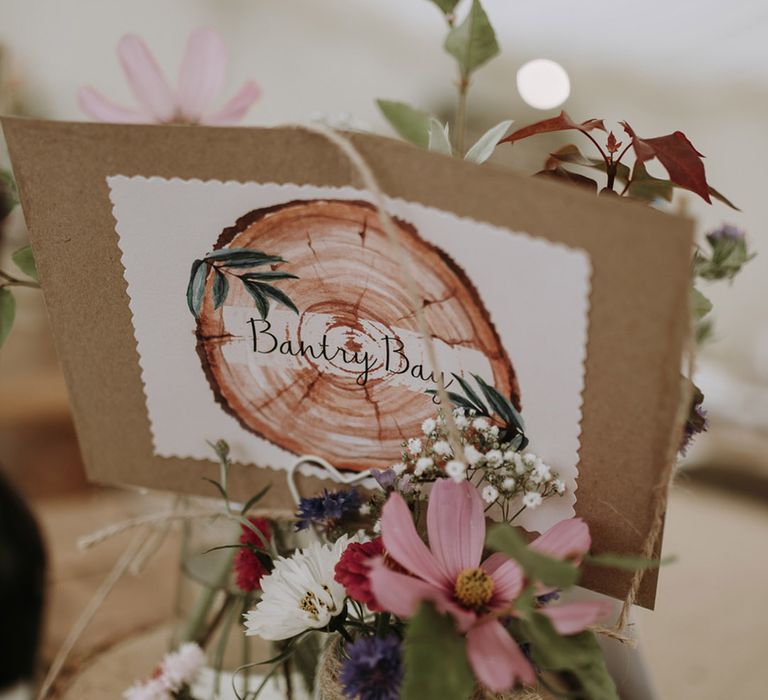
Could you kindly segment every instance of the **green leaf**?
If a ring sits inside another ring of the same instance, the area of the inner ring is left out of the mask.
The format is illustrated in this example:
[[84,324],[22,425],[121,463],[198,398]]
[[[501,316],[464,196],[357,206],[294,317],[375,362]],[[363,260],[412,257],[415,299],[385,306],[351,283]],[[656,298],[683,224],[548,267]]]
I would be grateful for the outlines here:
[[245,288],[254,300],[258,311],[262,319],[266,319],[269,311],[269,300],[262,290],[261,286],[257,283],[246,280],[242,280]]
[[491,549],[502,552],[516,561],[523,569],[530,580],[540,582],[546,585],[561,588],[567,588],[575,585],[579,578],[580,573],[578,568],[570,562],[556,559],[540,553],[530,548],[524,539],[514,527],[506,523],[498,523],[490,528],[486,540],[486,545]]
[[649,559],[637,556],[608,553],[596,555],[586,555],[583,562],[597,566],[630,571],[646,570],[660,567],[674,561],[675,557],[666,557],[663,559]]
[[264,487],[247,501],[244,505],[241,511],[241,515],[246,515],[251,508],[271,489],[271,484],[268,484]]
[[494,387],[486,383],[479,375],[473,374],[473,377],[480,387],[484,395],[496,413],[504,419],[508,423],[514,424],[519,430],[524,431],[525,427],[524,419],[514,406],[511,401]]
[[205,290],[205,285],[207,274],[207,265],[205,265],[203,260],[195,260],[191,267],[190,277],[186,294],[188,306],[192,314],[197,318],[202,304]]
[[487,131],[467,152],[464,157],[466,160],[480,164],[484,162],[490,158],[499,142],[504,136],[513,122],[513,120],[504,120]]
[[455,9],[459,2],[459,0],[431,0],[434,4],[438,6],[442,12],[446,15],[450,15]]
[[691,287],[691,307],[695,320],[700,320],[712,311],[713,306],[711,301],[695,287]]
[[429,123],[429,140],[428,147],[430,151],[436,152],[448,156],[452,156],[452,148],[448,133],[448,124],[444,127],[438,120],[432,117]]
[[225,275],[220,270],[216,269],[213,287],[213,293],[214,309],[218,309],[225,301],[229,290],[229,283]]
[[412,107],[402,102],[378,99],[377,105],[384,116],[399,135],[407,141],[423,148],[427,148],[429,144],[429,126],[431,115],[426,112]]
[[497,55],[500,50],[493,28],[479,0],[473,0],[471,8],[465,20],[449,32],[444,45],[445,50],[457,59],[462,75],[466,78],[478,68]]
[[0,346],[1,348],[10,333],[15,317],[15,312],[16,308],[15,299],[12,293],[7,288],[0,288]]
[[269,284],[260,284],[259,286],[262,293],[278,302],[282,304],[297,314],[300,312],[288,295],[281,290]]
[[12,256],[12,260],[19,269],[26,275],[36,281],[39,281],[35,262],[32,250],[30,246],[26,246],[16,251]]
[[401,700],[465,700],[471,696],[476,684],[466,657],[465,638],[457,632],[453,620],[448,616],[439,614],[431,604],[424,602],[410,621],[405,634],[404,649],[405,675],[401,692]]
[[301,677],[308,696],[310,696],[315,685],[315,680],[316,672],[321,651],[321,646],[318,634],[310,633],[298,642],[295,646],[295,650],[292,659],[297,671]]
[[576,697],[592,700],[620,700],[616,687],[607,669],[602,652],[593,632],[585,631],[575,635],[562,636],[556,631],[547,617],[539,613],[534,613],[525,620],[521,620],[516,626],[530,643],[533,659],[537,666],[547,671],[564,671],[572,673],[578,681],[580,687]]
[[636,161],[633,169],[631,182],[628,191],[629,195],[645,201],[652,201],[657,199],[661,199],[671,202],[674,188],[673,183],[669,180],[656,178],[650,175],[644,165],[642,161]]

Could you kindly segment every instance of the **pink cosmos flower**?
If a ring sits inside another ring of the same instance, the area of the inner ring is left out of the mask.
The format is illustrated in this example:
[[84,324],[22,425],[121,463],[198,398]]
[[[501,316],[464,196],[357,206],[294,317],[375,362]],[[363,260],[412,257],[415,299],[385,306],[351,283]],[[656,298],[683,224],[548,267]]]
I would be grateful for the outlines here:
[[177,91],[172,89],[149,49],[140,37],[130,34],[123,36],[118,44],[118,55],[129,84],[139,104],[139,109],[131,109],[116,104],[91,87],[81,87],[78,92],[78,102],[81,109],[95,120],[118,123],[176,123],[222,125],[232,124],[241,120],[260,94],[259,87],[252,81],[246,82],[232,98],[215,112],[212,108],[226,78],[227,53],[223,40],[217,32],[208,28],[198,28],[190,34],[179,75]]
[[[428,547],[418,535],[406,502],[398,493],[391,494],[382,511],[381,530],[386,552],[411,575],[396,572],[386,567],[381,559],[372,563],[370,574],[372,590],[381,607],[403,618],[412,616],[422,601],[431,601],[439,612],[451,614],[461,632],[466,634],[468,659],[478,679],[492,692],[501,692],[511,689],[518,681],[531,685],[535,680],[534,670],[515,641],[493,613],[509,609],[524,588],[525,578],[519,564],[498,552],[481,561],[485,538],[484,504],[475,487],[466,481],[457,483],[447,479],[435,482],[430,496],[427,513]],[[591,541],[587,525],[579,518],[561,521],[530,545],[540,552],[561,559],[579,560],[589,549]],[[538,611],[547,616],[560,634],[569,635],[581,631],[605,615],[611,608],[602,600],[544,608]]]

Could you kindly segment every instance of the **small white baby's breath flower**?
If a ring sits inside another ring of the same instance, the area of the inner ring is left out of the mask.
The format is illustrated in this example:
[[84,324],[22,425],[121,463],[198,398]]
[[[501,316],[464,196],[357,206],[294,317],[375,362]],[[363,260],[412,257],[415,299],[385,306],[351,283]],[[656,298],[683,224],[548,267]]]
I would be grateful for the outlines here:
[[414,472],[416,476],[421,476],[424,472],[432,467],[434,463],[432,459],[428,457],[422,457],[417,460]]
[[519,475],[523,475],[526,470],[526,466],[524,461],[519,453],[515,453],[514,457],[515,473]]
[[472,421],[472,427],[479,431],[484,431],[488,429],[489,425],[488,420],[484,417],[478,417]]
[[530,509],[534,509],[538,507],[542,502],[542,498],[541,494],[535,491],[530,491],[525,493],[523,497],[522,502],[525,507]]
[[432,449],[434,453],[440,456],[449,456],[452,452],[450,445],[447,441],[443,440],[439,440],[433,444]]
[[513,450],[506,450],[503,454],[503,458],[505,462],[513,464],[515,460],[515,456],[517,453]]
[[[458,410],[454,412],[454,421],[457,427],[461,430],[466,428],[470,424],[464,413],[463,409],[458,409]],[[459,413],[458,411],[462,411]]]
[[494,486],[489,484],[485,486],[482,490],[481,494],[482,498],[486,503],[491,504],[495,502],[499,496],[499,492]]
[[558,494],[561,494],[565,492],[566,488],[565,484],[562,480],[558,479],[555,479],[553,483],[555,489]]
[[456,460],[451,460],[446,464],[445,469],[446,474],[455,482],[460,482],[466,480],[466,467],[463,462]]
[[421,453],[422,449],[422,441],[417,438],[412,438],[408,440],[407,445],[408,452],[412,455],[416,455]]
[[360,515],[366,516],[370,514],[371,512],[371,507],[369,503],[364,503],[359,507],[358,511]]
[[464,450],[465,457],[468,463],[473,466],[477,464],[481,459],[482,461],[483,456],[473,445],[467,445]]
[[428,418],[423,421],[421,428],[424,435],[428,436],[434,432],[437,426],[436,421],[432,418]]
[[378,520],[373,526],[373,532],[377,534],[380,534],[382,529],[380,520]]
[[528,452],[522,455],[522,460],[524,464],[528,467],[533,467],[538,457],[532,453]]
[[516,482],[514,478],[508,477],[503,480],[501,485],[503,490],[507,491],[511,491],[515,488]]
[[497,438],[499,434],[499,430],[498,426],[494,425],[492,425],[489,430],[490,435],[494,438]]
[[502,453],[498,450],[494,449],[487,452],[485,456],[486,461],[491,467],[495,467],[501,465],[503,458]]
[[534,470],[535,474],[537,474],[542,481],[548,481],[551,477],[551,472],[550,467],[546,464],[540,459],[537,459],[535,463]]
[[402,474],[406,471],[407,467],[403,462],[398,462],[400,463],[393,464],[391,468],[392,468],[396,475],[400,476]]

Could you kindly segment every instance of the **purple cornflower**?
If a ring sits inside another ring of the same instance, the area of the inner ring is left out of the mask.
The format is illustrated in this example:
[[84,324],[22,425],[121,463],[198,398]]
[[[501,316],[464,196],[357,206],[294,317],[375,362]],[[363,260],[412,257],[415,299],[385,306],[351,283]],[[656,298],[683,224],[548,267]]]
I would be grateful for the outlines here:
[[707,238],[712,245],[721,240],[738,241],[743,241],[745,238],[745,232],[734,225],[724,224],[723,225],[707,234]]
[[537,602],[542,605],[545,605],[551,602],[560,598],[560,592],[556,590],[542,595],[537,597]]
[[359,700],[398,700],[403,673],[403,667],[400,654],[400,640],[393,634],[385,638],[375,637],[363,637],[346,646],[347,657],[342,663],[340,678],[344,694],[348,698],[359,698]]
[[358,512],[361,505],[360,495],[354,490],[343,490],[332,492],[325,489],[322,496],[301,499],[296,516],[298,520],[296,527],[298,531],[309,528],[313,524],[319,524],[326,525],[330,522],[336,521],[349,514]]

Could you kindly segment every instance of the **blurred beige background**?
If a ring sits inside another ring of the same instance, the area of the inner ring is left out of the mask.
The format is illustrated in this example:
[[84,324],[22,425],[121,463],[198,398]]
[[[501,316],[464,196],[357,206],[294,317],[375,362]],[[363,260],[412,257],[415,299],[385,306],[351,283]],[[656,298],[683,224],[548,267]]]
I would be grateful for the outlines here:
[[[768,4],[763,0],[692,0],[629,2],[549,0],[483,0],[502,44],[502,55],[480,71],[471,90],[469,128],[476,135],[502,119],[513,118],[519,126],[557,113],[529,109],[517,93],[514,74],[525,61],[541,57],[558,60],[570,74],[572,91],[564,106],[575,119],[604,118],[612,124],[626,118],[641,136],[655,136],[681,129],[705,156],[710,183],[733,200],[743,212],[707,205],[694,195],[679,196],[673,206],[697,217],[701,233],[725,221],[745,228],[758,255],[733,284],[712,285],[703,290],[715,301],[716,337],[703,349],[697,380],[706,393],[712,428],[690,453],[683,485],[674,491],[665,550],[679,555],[679,562],[662,573],[658,613],[641,615],[648,657],[663,698],[765,698],[768,678],[762,657],[768,645],[768,619],[761,599],[768,593],[768,567],[764,544],[768,535],[768,217],[765,169],[768,147]],[[79,85],[90,84],[121,103],[133,104],[115,53],[116,42],[126,31],[142,34],[171,78],[175,75],[189,30],[203,24],[219,29],[231,50],[230,92],[248,77],[260,83],[264,94],[244,123],[266,125],[307,120],[315,114],[347,115],[381,133],[391,133],[374,104],[375,97],[403,100],[449,119],[454,108],[454,65],[441,49],[445,24],[429,0],[67,0],[4,0],[0,9],[0,45],[3,49],[2,110],[58,119],[82,119],[74,96]],[[72,550],[73,537],[147,504],[86,490],[41,299],[35,291],[20,290],[17,326],[0,354],[0,461],[33,500],[56,547],[49,653],[112,560],[114,549],[85,565]],[[493,161],[531,173],[540,168],[546,153],[563,140],[543,137],[497,152]],[[21,216],[17,209],[0,244],[2,267],[25,239]],[[125,619],[111,615],[110,626],[90,633],[99,646],[130,633]],[[169,594],[131,621],[136,628],[160,622]],[[125,603],[153,587],[120,593]]]

